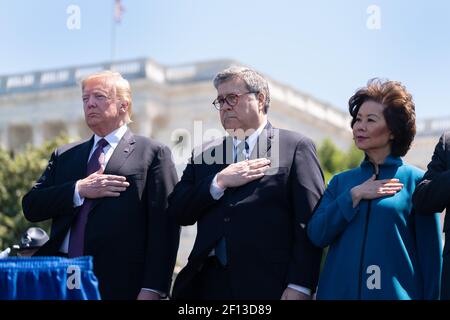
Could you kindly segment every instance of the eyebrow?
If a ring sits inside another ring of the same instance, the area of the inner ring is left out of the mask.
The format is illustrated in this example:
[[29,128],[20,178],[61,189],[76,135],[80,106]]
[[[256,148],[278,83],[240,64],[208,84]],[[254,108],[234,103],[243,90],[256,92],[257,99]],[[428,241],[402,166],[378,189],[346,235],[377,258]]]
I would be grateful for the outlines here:
[[239,92],[230,92],[226,93],[220,96],[226,96],[231,94],[238,95],[241,93]]
[[98,88],[94,89],[90,92],[89,93],[85,92],[83,92],[83,95],[86,95],[99,93],[108,94],[108,91],[107,90],[99,89],[101,88],[96,89]]
[[368,117],[372,116],[375,117],[380,118],[380,116],[376,114],[372,114],[364,115],[358,114],[357,117],[361,117],[364,116]]

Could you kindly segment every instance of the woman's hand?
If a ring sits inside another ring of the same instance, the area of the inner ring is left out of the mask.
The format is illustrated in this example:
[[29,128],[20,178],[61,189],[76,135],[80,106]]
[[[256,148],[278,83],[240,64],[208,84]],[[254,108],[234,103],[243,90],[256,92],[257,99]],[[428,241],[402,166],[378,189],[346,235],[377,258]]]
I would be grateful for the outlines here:
[[359,203],[362,199],[367,200],[393,195],[400,191],[403,187],[403,183],[400,183],[398,179],[393,179],[375,180],[377,176],[373,175],[373,176],[360,185],[356,186],[351,189],[351,195],[354,209]]

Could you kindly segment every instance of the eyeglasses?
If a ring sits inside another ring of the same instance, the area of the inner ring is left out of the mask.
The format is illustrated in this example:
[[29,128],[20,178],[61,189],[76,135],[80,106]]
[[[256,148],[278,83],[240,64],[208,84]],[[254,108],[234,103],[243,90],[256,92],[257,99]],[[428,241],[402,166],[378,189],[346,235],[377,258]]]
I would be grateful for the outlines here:
[[257,93],[255,92],[244,92],[246,93],[236,94],[229,94],[224,97],[219,97],[215,99],[212,103],[217,110],[221,110],[221,107],[222,109],[226,101],[229,106],[233,107],[238,104],[239,98],[239,97],[247,94]]

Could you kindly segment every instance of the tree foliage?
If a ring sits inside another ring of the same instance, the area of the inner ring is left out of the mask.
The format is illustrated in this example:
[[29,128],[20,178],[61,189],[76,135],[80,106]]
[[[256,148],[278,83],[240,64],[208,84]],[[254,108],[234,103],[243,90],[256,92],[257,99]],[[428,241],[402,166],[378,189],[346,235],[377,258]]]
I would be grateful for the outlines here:
[[325,180],[328,182],[334,174],[359,166],[364,156],[363,152],[357,149],[353,144],[350,149],[346,152],[341,151],[330,139],[324,139],[320,145],[317,152],[321,166],[325,176]]
[[31,226],[38,226],[49,232],[50,221],[32,224],[26,220],[23,214],[21,203],[23,197],[30,189],[46,168],[50,155],[55,148],[68,142],[68,137],[59,137],[51,141],[45,142],[42,146],[38,147],[27,146],[23,152],[13,153],[0,148],[0,250],[11,246],[18,243],[21,235],[25,230]]

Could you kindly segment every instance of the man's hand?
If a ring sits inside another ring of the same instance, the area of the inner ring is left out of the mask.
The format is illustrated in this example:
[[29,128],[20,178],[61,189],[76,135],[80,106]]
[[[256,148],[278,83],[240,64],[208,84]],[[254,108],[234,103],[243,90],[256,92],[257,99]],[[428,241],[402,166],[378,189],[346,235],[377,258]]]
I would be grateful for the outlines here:
[[161,298],[159,294],[155,292],[150,291],[141,289],[141,290],[137,298],[137,300],[160,300]]
[[284,291],[282,295],[281,300],[311,300],[311,296],[305,294],[301,292],[291,288],[287,287]]
[[222,189],[233,187],[238,187],[246,184],[254,180],[262,178],[264,176],[264,172],[270,167],[270,160],[263,158],[258,159],[241,161],[241,162],[231,164],[222,171],[218,173],[217,178],[217,183]]
[[77,181],[78,192],[81,198],[86,198],[93,199],[97,198],[110,197],[116,197],[120,196],[120,192],[124,192],[129,185],[124,176],[120,176],[103,174],[104,169],[103,165],[98,171],[81,180]]

